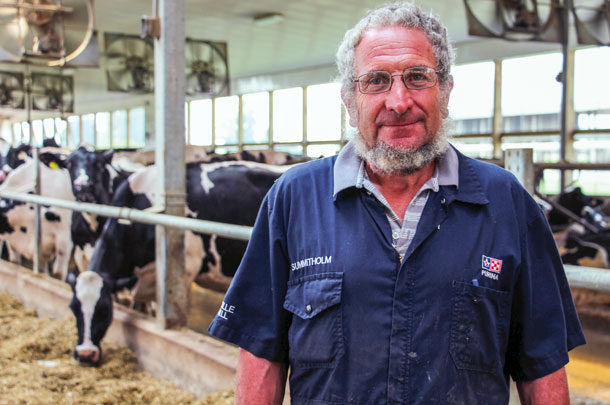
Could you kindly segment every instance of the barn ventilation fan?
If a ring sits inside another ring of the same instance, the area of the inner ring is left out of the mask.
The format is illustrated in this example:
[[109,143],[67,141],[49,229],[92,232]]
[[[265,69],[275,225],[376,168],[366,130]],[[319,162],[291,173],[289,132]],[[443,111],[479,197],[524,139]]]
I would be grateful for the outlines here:
[[107,86],[108,91],[147,93],[153,92],[154,87],[154,49],[152,40],[148,38],[143,39],[136,35],[105,33],[104,37],[105,47]]
[[25,104],[24,79],[24,74],[17,72],[4,72],[0,72],[0,107],[16,109],[20,109],[24,108]]
[[545,2],[541,2],[534,0],[464,0],[467,18],[468,31],[470,35],[499,38],[516,41],[528,41],[561,42],[561,23],[559,10],[562,6],[558,0],[549,0]]
[[603,45],[610,46],[610,0],[573,0],[573,12],[575,20],[576,30],[579,44],[596,45]]
[[229,89],[229,74],[227,58],[227,46],[226,42],[216,42],[212,41],[191,39],[187,38],[185,46],[185,62],[186,76],[185,91],[187,95],[207,94],[211,96],[215,96],[228,95]]
[[[92,0],[5,0],[0,2],[0,62],[23,62],[49,66],[63,66],[67,64],[74,66],[98,66],[99,52],[94,27],[94,10]],[[79,55],[88,55],[79,59]]]
[[31,75],[31,97],[32,109],[36,110],[66,112],[73,112],[74,106],[73,81],[74,77],[43,73],[33,73]]

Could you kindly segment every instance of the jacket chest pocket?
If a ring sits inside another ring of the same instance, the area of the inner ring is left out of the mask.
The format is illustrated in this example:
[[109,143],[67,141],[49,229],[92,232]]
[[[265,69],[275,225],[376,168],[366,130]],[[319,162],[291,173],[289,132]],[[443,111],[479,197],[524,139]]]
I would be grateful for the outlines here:
[[458,369],[462,369],[494,373],[500,371],[500,366],[506,350],[507,340],[507,325],[506,314],[510,307],[509,296],[508,292],[481,287],[458,281],[453,281],[453,309],[450,342],[450,353]]
[[288,336],[289,342],[289,357],[292,363],[301,367],[330,367],[344,354],[342,319],[341,307],[342,273],[323,273],[303,277],[288,282],[286,295],[283,307],[293,314]]

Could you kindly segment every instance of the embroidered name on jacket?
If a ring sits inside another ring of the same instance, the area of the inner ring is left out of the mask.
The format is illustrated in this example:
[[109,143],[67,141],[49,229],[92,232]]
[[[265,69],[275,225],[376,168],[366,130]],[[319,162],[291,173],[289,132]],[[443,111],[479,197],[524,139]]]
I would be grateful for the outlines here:
[[312,257],[308,258],[292,263],[291,264],[291,271],[295,271],[309,266],[325,264],[330,264],[332,260],[332,256],[320,256],[316,257]]

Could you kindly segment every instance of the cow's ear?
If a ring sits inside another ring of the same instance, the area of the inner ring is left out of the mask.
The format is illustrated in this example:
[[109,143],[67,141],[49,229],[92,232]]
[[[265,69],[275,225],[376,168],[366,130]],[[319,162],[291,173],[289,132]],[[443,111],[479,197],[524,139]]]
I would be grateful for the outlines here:
[[112,160],[113,154],[114,156],[115,151],[114,149],[110,149],[102,152],[102,157],[105,164],[110,164]]
[[75,272],[68,272],[67,276],[66,277],[66,281],[71,287],[74,292],[76,284],[78,274]]
[[48,152],[44,152],[39,155],[39,160],[48,167],[52,169],[63,168],[67,168],[65,160],[65,156],[53,153]]
[[135,285],[138,279],[139,278],[135,275],[131,275],[133,276],[122,278],[120,278],[115,281],[112,290],[112,292],[116,292],[121,290],[125,288],[130,289]]

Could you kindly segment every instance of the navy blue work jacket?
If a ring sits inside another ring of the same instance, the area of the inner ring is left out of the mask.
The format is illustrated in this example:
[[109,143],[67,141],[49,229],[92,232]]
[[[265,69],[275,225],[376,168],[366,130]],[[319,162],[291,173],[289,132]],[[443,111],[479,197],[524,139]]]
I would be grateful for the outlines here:
[[459,187],[445,186],[430,194],[414,238],[402,262],[392,245],[391,229],[381,204],[361,189],[349,187],[333,196],[333,168],[336,157],[308,162],[290,170],[277,181],[263,203],[247,251],[216,318],[208,329],[214,336],[236,344],[259,357],[290,364],[290,387],[292,404],[508,404],[510,375],[516,380],[533,380],[555,371],[568,363],[568,350],[585,342],[552,234],[539,207],[509,172],[459,155]]

